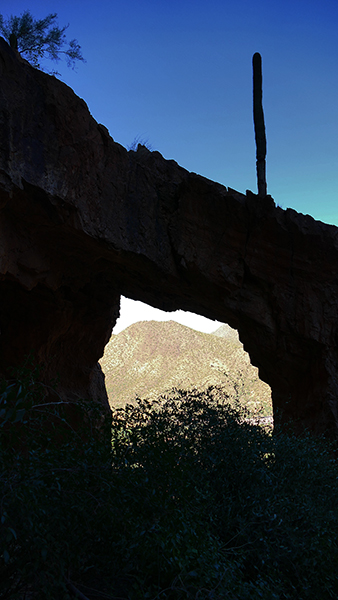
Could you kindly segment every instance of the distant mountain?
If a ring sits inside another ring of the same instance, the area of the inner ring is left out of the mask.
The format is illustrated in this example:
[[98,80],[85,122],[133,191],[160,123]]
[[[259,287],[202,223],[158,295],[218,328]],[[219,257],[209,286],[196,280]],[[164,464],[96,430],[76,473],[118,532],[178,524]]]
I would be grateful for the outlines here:
[[211,385],[221,385],[225,393],[232,399],[236,398],[253,409],[264,408],[265,414],[271,414],[271,392],[268,385],[259,380],[257,368],[251,365],[249,355],[245,352],[236,332],[224,324],[212,334],[202,333],[172,321],[159,322],[155,321],[144,321],[133,324],[117,335],[112,335],[100,362],[106,378],[106,384],[109,400],[112,406],[120,407],[128,403],[134,403],[136,397],[154,398],[174,388],[190,389],[194,387],[202,390]]
[[211,334],[213,335],[225,338],[229,340],[238,341],[239,343],[239,336],[237,331],[233,329],[228,325],[227,324],[223,324]]

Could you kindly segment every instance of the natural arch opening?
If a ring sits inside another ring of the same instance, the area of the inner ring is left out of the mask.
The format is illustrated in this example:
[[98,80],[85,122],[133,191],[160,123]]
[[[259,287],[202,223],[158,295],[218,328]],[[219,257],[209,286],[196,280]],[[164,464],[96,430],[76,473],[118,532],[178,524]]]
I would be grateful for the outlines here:
[[105,380],[110,406],[116,408],[135,403],[137,398],[148,398],[153,399],[169,394],[174,389],[197,389],[203,391],[212,386],[219,388],[223,396],[233,404],[238,402],[263,421],[272,422],[272,412],[271,389],[267,384],[259,379],[258,369],[251,364],[250,358],[239,339],[238,332],[226,324],[208,319],[194,313],[183,311],[166,312],[143,303],[122,297],[119,317],[100,363],[105,376]]
[[[338,439],[337,268],[337,228],[315,221],[309,216],[278,208],[271,196],[259,197],[248,191],[244,194],[189,172],[175,162],[142,147],[136,152],[129,152],[110,138],[106,128],[95,122],[84,103],[68,88],[54,78],[49,78],[19,61],[1,44],[4,92],[1,96],[1,110],[6,116],[3,133],[1,199],[2,223],[1,280],[0,351],[3,370],[15,367],[27,348],[34,351],[40,363],[47,363],[49,379],[59,376],[62,397],[101,399],[104,409],[108,408],[102,374],[97,363],[102,354],[118,314],[120,293],[170,311],[178,307],[222,320],[239,330],[240,338],[263,379],[272,387],[275,424],[291,423],[295,431],[300,433],[306,429]],[[22,102],[36,108],[28,113],[22,111]]]

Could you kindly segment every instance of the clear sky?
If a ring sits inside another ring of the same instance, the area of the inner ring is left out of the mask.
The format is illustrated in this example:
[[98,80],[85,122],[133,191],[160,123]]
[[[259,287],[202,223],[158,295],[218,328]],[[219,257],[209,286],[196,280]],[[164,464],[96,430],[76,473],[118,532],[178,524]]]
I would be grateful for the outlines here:
[[86,101],[94,118],[105,125],[114,139],[128,148],[137,136],[147,141],[167,159],[174,159],[183,167],[245,193],[246,188],[256,192],[255,151],[252,115],[252,54],[261,52],[263,65],[263,99],[268,147],[267,164],[268,191],[282,208],[290,207],[328,223],[338,225],[338,0],[126,0],[120,1],[57,0],[1,0],[0,11],[4,17],[29,9],[36,19],[57,11],[60,26],[69,23],[68,39],[77,38],[87,63],[79,63],[75,72],[59,63],[58,68],[64,81]]

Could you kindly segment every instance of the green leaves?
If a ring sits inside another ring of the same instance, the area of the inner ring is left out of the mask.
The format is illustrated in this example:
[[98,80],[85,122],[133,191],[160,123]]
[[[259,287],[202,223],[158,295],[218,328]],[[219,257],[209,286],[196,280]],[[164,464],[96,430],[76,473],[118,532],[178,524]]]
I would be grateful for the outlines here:
[[[314,590],[306,593],[308,598],[329,597],[332,589],[338,590],[338,580],[335,569],[338,553],[337,543],[332,549],[332,531],[338,532],[338,511],[335,507],[337,488],[337,469],[330,456],[327,443],[310,438],[298,439],[283,434],[276,438],[269,432],[251,424],[245,412],[235,410],[223,402],[211,387],[206,393],[178,391],[173,399],[154,403],[139,401],[136,407],[128,406],[125,411],[115,411],[113,421],[113,452],[115,469],[119,469],[127,519],[135,533],[133,552],[139,570],[145,574],[139,592],[139,598],[151,584],[153,574],[159,582],[156,592],[167,598],[193,597],[202,588],[205,598],[217,588],[220,597],[253,598],[293,598],[295,593],[302,597],[303,589]],[[190,582],[190,574],[199,562],[198,579]],[[140,519],[142,523],[142,539],[138,532]],[[328,567],[327,553],[333,560]],[[325,571],[326,579],[320,576]]]
[[[108,448],[103,438],[84,442],[71,433],[65,442],[50,442],[46,427],[48,414],[35,410],[44,393],[30,372],[20,372],[18,378],[1,387],[3,399],[26,399],[33,407],[27,408],[24,419],[15,423],[14,412],[0,432],[0,596],[10,597],[27,591],[38,598],[68,598],[67,584],[72,583],[85,594],[89,588],[97,589],[108,597],[127,597],[133,600],[160,598],[164,600],[222,599],[241,600],[330,599],[338,596],[338,514],[337,505],[338,481],[337,466],[327,442],[307,437],[301,439],[282,434],[277,436],[249,422],[245,411],[232,408],[211,388],[206,392],[175,390],[168,401],[160,397],[157,402],[139,401],[137,405],[113,411],[112,426],[112,447]],[[8,434],[19,428],[26,441],[24,453],[8,447]]]
[[23,421],[27,410],[32,408],[34,397],[37,401],[37,397],[41,395],[41,388],[37,391],[36,379],[38,375],[38,369],[30,368],[31,359],[30,356],[18,374],[16,379],[10,380],[0,380],[0,428],[4,426],[7,422],[14,424]]

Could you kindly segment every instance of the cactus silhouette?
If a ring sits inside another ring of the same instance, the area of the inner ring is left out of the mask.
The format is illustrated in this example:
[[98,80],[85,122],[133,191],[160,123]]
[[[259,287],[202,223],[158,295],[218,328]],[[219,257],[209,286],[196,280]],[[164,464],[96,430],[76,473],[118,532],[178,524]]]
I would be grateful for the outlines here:
[[267,148],[266,139],[264,117],[262,102],[262,61],[260,53],[255,53],[252,60],[253,66],[253,113],[256,147],[256,161],[258,196],[262,197],[267,196],[266,171],[266,150]]

